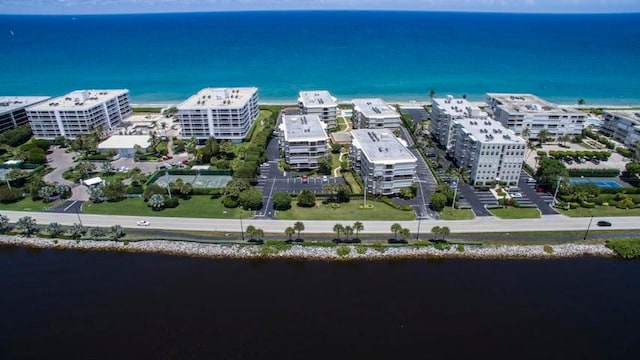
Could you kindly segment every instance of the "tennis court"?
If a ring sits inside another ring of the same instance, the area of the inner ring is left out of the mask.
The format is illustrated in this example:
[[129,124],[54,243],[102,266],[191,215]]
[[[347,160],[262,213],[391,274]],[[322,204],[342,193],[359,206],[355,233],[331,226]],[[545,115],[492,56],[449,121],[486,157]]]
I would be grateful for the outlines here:
[[616,178],[571,178],[570,181],[573,185],[584,184],[594,184],[600,188],[621,188],[627,186],[621,181]]
[[202,175],[198,174],[194,175],[167,175],[160,176],[154,183],[159,185],[165,187],[170,183],[180,179],[185,183],[190,183],[195,188],[224,188],[232,179],[232,177],[227,175]]

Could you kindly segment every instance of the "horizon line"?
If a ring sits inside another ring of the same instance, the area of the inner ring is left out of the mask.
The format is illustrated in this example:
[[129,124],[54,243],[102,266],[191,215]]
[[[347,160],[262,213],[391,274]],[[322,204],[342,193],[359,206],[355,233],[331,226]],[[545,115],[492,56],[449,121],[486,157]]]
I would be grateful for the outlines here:
[[629,15],[640,14],[640,10],[627,12],[623,11],[595,11],[559,12],[545,11],[536,12],[526,11],[505,11],[489,10],[485,11],[481,10],[430,10],[426,9],[422,10],[410,9],[342,9],[338,8],[336,9],[230,9],[214,10],[192,11],[193,10],[183,11],[131,12],[112,12],[80,13],[0,13],[0,16],[97,16],[120,15],[160,15],[183,14],[231,13],[247,13],[270,12],[384,12],[407,13],[445,13],[468,14],[494,14],[517,15]]

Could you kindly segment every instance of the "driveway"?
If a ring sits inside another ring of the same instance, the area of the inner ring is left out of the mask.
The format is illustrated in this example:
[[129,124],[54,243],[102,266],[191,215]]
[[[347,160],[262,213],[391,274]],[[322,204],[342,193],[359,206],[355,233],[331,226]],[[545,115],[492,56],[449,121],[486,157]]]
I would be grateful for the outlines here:
[[401,126],[401,138],[406,141],[412,154],[417,158],[416,169],[416,173],[418,188],[417,196],[407,202],[414,208],[414,210],[419,218],[429,216],[435,218],[439,218],[436,212],[431,210],[429,206],[432,194],[435,192],[437,186],[437,182],[432,173],[418,149],[413,148],[413,141],[407,129]]
[[400,109],[402,113],[411,115],[412,116],[412,120],[415,125],[421,124],[423,120],[428,120],[429,114],[425,109],[424,107],[420,106],[409,107],[401,106]]
[[76,165],[76,161],[74,159],[77,154],[75,152],[65,153],[66,149],[55,146],[51,148],[50,153],[47,157],[48,166],[54,169],[44,176],[43,180],[48,183],[57,183],[71,186],[76,185],[69,181],[63,178],[62,174],[70,168]]

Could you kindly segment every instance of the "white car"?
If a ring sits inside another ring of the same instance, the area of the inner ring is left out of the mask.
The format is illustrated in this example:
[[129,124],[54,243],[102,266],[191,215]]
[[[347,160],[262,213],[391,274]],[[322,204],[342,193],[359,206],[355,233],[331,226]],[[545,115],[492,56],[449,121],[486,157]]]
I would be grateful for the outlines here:
[[151,224],[148,221],[144,220],[139,220],[141,221],[137,221],[137,225],[140,226],[148,226]]
[[521,193],[517,192],[515,193],[510,193],[510,196],[513,198],[521,198],[524,196]]

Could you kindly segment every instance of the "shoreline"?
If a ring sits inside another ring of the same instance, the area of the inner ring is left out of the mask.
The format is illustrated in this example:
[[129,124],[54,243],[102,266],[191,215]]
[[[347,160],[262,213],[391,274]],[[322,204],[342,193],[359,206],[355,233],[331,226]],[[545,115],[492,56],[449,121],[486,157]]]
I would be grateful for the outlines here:
[[[0,246],[4,245],[43,249],[80,250],[146,253],[209,258],[250,259],[279,259],[343,261],[418,259],[537,259],[542,260],[591,256],[612,258],[616,255],[603,244],[574,244],[568,243],[556,245],[495,245],[476,247],[465,247],[463,252],[459,252],[454,245],[449,250],[439,250],[431,246],[385,247],[381,250],[361,245],[340,245],[333,247],[290,245],[287,249],[272,251],[263,251],[270,245],[218,244],[170,241],[164,240],[132,241],[130,242],[105,240],[101,241],[91,240],[79,240],[29,238],[18,236],[0,235]],[[341,256],[336,251],[340,248],[349,248],[349,254]],[[545,247],[553,249],[551,253],[545,252]]]

